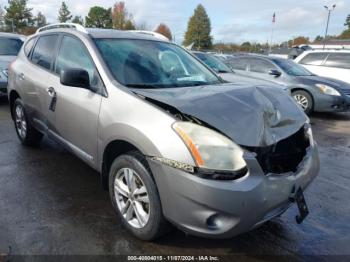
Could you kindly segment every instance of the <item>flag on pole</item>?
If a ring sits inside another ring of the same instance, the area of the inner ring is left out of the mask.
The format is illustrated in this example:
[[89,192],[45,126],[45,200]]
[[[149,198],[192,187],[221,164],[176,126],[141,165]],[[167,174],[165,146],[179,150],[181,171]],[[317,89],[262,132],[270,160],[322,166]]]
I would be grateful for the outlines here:
[[276,15],[274,11],[272,19],[272,23],[275,23],[276,21]]

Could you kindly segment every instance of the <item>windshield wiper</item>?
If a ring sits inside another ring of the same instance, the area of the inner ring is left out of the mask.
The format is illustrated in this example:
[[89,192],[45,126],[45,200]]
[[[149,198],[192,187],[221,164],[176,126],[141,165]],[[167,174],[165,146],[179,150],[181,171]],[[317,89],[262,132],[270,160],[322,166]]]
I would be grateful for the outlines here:
[[126,84],[127,87],[135,88],[144,89],[153,89],[165,87],[163,85],[155,84]]

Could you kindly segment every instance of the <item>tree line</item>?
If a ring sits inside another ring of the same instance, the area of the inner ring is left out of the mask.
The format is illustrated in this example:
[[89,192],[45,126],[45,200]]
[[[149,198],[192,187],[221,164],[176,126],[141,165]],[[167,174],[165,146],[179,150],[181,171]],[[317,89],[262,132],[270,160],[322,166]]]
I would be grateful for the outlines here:
[[[122,30],[149,30],[148,25],[144,23],[140,24],[135,23],[133,16],[126,7],[125,2],[121,1],[116,2],[112,7],[106,8],[99,6],[92,6],[85,17],[78,15],[73,15],[64,1],[63,1],[58,11],[57,21],[62,23],[69,22],[75,23],[94,28],[108,28]],[[193,15],[189,18],[183,44],[185,46],[190,46],[194,49],[210,50],[213,49],[228,52],[236,51],[257,52],[266,49],[268,44],[245,42],[240,45],[233,43],[219,43],[213,44],[213,38],[211,35],[211,21],[203,5],[199,4],[195,9]],[[40,11],[34,16],[31,8],[27,7],[28,0],[8,0],[8,5],[3,8],[0,5],[0,31],[12,31],[27,35],[35,32],[37,28],[47,25],[47,21],[45,15]],[[290,47],[294,45],[307,44],[312,42],[308,37],[299,36],[275,46],[285,46]],[[350,15],[349,13],[344,24],[347,28],[338,36],[330,36],[326,39],[350,39]],[[172,41],[173,36],[169,27],[164,23],[160,23],[155,31],[164,35]],[[320,42],[324,40],[322,36],[317,36],[313,42]]]
[[[57,21],[61,23],[70,22],[75,23],[94,28],[108,28],[122,30],[149,30],[147,24],[136,24],[131,13],[126,8],[125,2],[121,1],[117,2],[110,8],[106,8],[99,6],[91,7],[86,17],[79,15],[73,15],[69,9],[68,5],[63,1],[58,11]],[[40,11],[34,16],[32,12],[32,8],[28,8],[28,0],[8,0],[8,5],[3,8],[0,5],[0,31],[15,32],[27,35],[32,34],[40,27],[47,25],[47,20],[44,14]],[[193,14],[190,18],[188,23],[188,27],[183,44],[188,46],[191,45],[195,48],[202,49],[210,49],[213,47],[212,40],[210,19],[205,9],[202,5],[198,5]],[[172,41],[173,37],[170,28],[164,23],[160,23],[155,31],[163,35]]]
[[[91,7],[86,17],[82,17],[81,15],[73,15],[69,9],[68,5],[63,1],[58,11],[57,21],[61,23],[71,22],[94,28],[106,28],[122,30],[147,30],[148,28],[147,23],[136,24],[131,13],[126,8],[125,2],[121,1],[117,2],[110,8],[106,8],[99,6],[95,6]],[[28,7],[28,0],[8,0],[8,6],[4,7],[0,6],[0,31],[7,32],[15,32],[27,35],[32,34],[39,28],[48,24],[45,15],[40,11],[35,15],[33,14],[32,9]],[[160,23],[156,30],[158,32],[166,36],[171,40],[172,36],[170,29],[166,24]]]

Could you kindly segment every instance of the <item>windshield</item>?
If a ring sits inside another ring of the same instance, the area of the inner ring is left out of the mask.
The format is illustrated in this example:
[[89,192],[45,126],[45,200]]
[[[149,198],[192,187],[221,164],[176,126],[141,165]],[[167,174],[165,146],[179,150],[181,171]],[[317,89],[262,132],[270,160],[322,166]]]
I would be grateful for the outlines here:
[[0,37],[0,55],[17,56],[18,53],[23,43],[20,39],[16,39],[6,38]]
[[284,71],[289,75],[294,76],[312,76],[313,74],[302,66],[298,64],[293,61],[289,60],[281,60],[277,59],[273,61]]
[[118,82],[128,87],[143,88],[165,88],[217,84],[221,83],[218,77],[209,70],[198,61],[180,47],[170,43],[135,39],[95,39],[96,44],[112,74]]
[[213,70],[218,73],[233,73],[231,69],[223,62],[219,59],[212,55],[203,53],[194,53],[195,57],[196,56],[202,61],[209,67]]

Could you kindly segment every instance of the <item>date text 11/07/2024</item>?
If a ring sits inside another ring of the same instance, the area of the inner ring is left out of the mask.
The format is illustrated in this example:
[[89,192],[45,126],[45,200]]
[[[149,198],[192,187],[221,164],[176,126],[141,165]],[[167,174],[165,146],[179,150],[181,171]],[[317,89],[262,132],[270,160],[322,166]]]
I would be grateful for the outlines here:
[[200,256],[128,256],[128,261],[220,261],[219,257],[215,256],[208,256],[202,255]]

